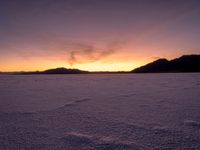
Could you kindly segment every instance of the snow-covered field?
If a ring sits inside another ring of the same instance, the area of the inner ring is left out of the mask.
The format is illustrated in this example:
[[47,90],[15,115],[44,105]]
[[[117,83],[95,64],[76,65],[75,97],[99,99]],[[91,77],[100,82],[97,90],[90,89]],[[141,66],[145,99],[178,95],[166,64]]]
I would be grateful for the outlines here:
[[0,75],[0,149],[3,150],[108,150],[161,149],[188,149],[186,150],[200,149],[200,74],[110,74],[64,75]]

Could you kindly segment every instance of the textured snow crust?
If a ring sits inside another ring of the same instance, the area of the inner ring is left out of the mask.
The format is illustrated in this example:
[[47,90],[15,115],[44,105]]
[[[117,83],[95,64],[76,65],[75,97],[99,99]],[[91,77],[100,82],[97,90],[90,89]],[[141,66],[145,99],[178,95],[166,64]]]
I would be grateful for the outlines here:
[[197,73],[193,74],[115,74],[69,75],[9,75],[0,75],[0,150],[133,150],[176,149],[180,150],[184,149],[191,150],[200,149],[200,74]]

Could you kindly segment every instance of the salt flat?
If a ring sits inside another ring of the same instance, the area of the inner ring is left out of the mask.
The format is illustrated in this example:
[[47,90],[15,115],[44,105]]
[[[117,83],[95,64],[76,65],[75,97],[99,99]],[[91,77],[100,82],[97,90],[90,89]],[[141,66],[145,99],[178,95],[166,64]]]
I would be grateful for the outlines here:
[[0,75],[0,150],[43,150],[47,149],[58,150],[117,150],[152,149],[200,149],[200,73],[183,74],[102,74],[68,75]]

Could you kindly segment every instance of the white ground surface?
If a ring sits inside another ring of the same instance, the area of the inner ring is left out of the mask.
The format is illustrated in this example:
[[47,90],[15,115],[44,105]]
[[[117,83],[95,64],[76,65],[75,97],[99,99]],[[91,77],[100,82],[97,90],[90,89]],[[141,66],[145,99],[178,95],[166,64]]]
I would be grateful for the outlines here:
[[38,75],[34,76],[28,75],[9,76],[1,75],[0,78],[0,149],[3,150],[96,150],[110,150],[159,149],[192,149],[200,149],[200,74],[119,74],[79,75]]

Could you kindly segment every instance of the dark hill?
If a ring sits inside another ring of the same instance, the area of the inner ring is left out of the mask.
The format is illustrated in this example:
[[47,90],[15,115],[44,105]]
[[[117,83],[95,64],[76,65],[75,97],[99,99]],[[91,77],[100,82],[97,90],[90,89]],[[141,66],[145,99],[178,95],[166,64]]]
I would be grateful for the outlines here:
[[19,72],[14,74],[79,74],[90,73],[88,71],[84,71],[77,69],[72,69],[60,68],[56,68],[54,69],[50,69],[43,71],[29,72]]
[[55,69],[50,69],[40,72],[43,74],[77,74],[88,73],[88,71],[84,71],[77,69],[71,69],[61,68],[57,68]]
[[135,73],[153,73],[176,72],[200,72],[200,55],[185,55],[179,58],[174,59],[170,61],[169,61],[166,59],[159,59],[155,61],[141,67],[135,69],[130,72]]

